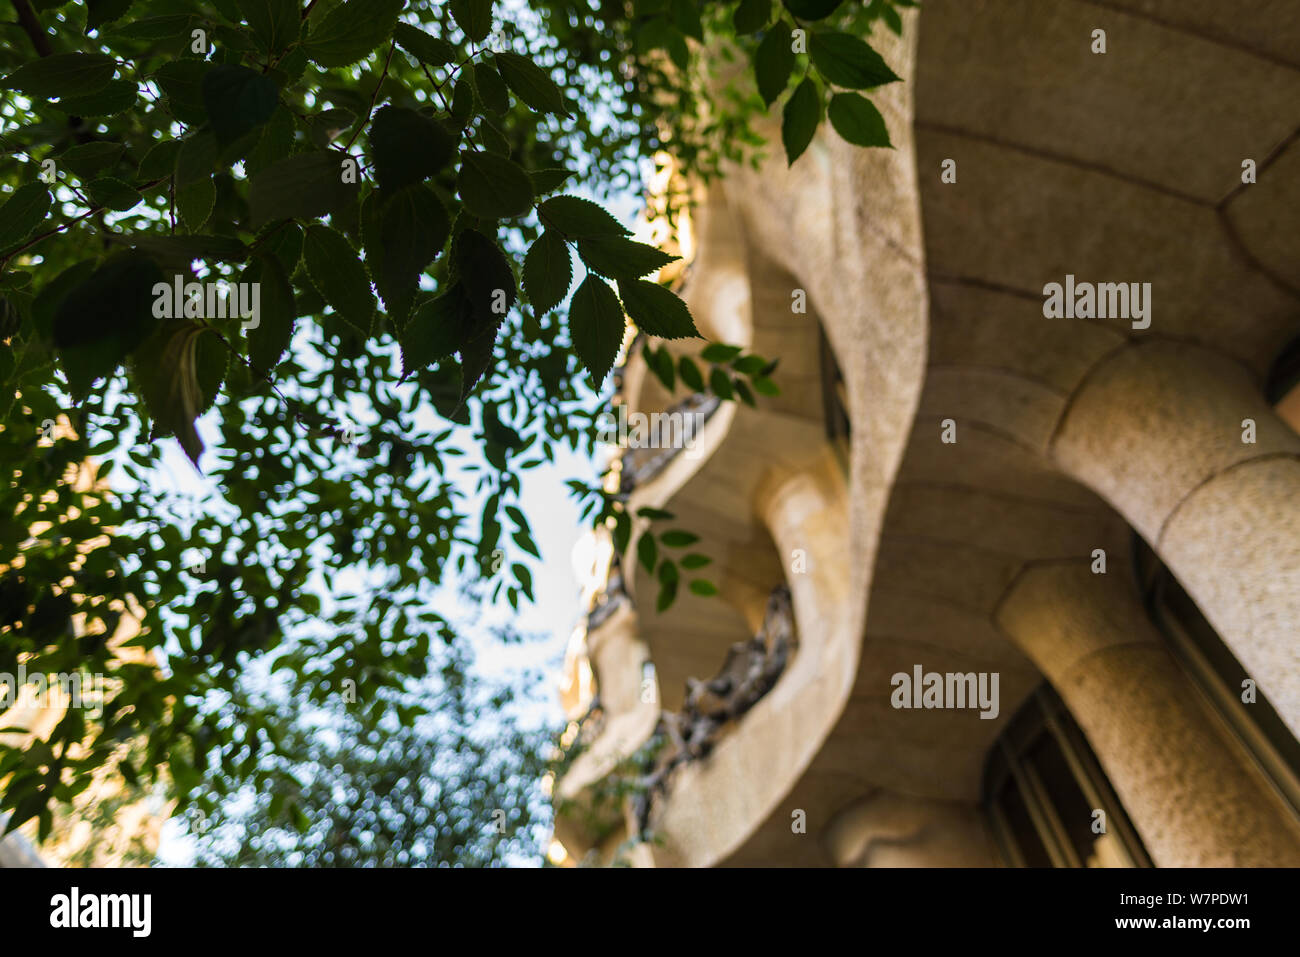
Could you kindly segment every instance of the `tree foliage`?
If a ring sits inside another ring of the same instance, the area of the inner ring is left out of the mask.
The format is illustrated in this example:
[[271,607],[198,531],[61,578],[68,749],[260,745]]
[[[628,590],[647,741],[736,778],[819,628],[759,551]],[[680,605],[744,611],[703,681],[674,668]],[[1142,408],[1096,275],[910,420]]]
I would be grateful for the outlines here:
[[[897,79],[860,35],[877,19],[898,30],[897,0],[698,3],[693,0],[456,0],[443,4],[380,0],[150,0],[78,3],[14,0],[15,20],[0,23],[0,186],[0,671],[108,673],[114,690],[94,723],[73,709],[38,747],[0,753],[3,808],[48,830],[53,803],[66,802],[106,762],[130,781],[160,780],[179,804],[210,815],[244,789],[272,794],[295,757],[324,766],[338,757],[281,716],[287,701],[329,708],[346,682],[362,690],[359,737],[397,726],[419,748],[407,683],[429,672],[432,640],[454,641],[456,626],[428,609],[432,589],[450,576],[478,576],[513,605],[534,598],[528,562],[541,557],[519,500],[522,474],[568,448],[591,453],[604,384],[630,318],[643,333],[668,340],[699,335],[685,303],[651,278],[673,257],[636,240],[600,202],[642,184],[648,160],[666,148],[691,176],[709,177],[762,146],[749,124],[785,96],[783,137],[791,163],[808,144],[828,101],[831,124],[850,142],[887,145],[887,133],[860,90]],[[680,359],[680,382],[748,402],[774,388],[767,359],[704,353],[709,383],[691,358]],[[165,483],[172,440],[204,474],[202,502]],[[275,708],[249,694],[244,673],[272,664],[285,683]],[[626,547],[629,517],[619,497],[580,487]],[[193,299],[221,282],[258,293],[254,310],[247,300]],[[366,762],[345,762],[347,774],[392,766],[393,753],[376,744]],[[288,802],[266,803],[258,826],[293,825]],[[706,48],[753,68],[721,79]],[[676,377],[670,356],[655,369],[670,390]]]

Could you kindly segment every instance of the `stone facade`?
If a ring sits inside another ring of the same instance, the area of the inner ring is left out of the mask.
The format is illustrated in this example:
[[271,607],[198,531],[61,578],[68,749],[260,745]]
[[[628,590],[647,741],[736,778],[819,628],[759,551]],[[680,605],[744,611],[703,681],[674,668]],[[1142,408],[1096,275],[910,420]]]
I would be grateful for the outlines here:
[[[703,455],[680,456],[631,491],[631,506],[668,507],[707,544],[720,597],[682,596],[667,613],[653,612],[654,583],[641,568],[621,570],[626,603],[574,640],[567,704],[576,719],[599,693],[602,719],[583,754],[557,783],[557,837],[567,861],[655,865],[948,866],[1032,863],[1039,849],[1056,864],[1300,865],[1300,830],[1291,760],[1300,726],[1300,442],[1297,394],[1279,396],[1273,371],[1300,329],[1300,6],[1283,0],[929,0],[907,18],[901,39],[881,29],[872,41],[904,81],[874,92],[896,148],[861,151],[825,130],[791,169],[779,157],[713,185],[693,211],[684,294],[704,336],[779,358],[781,395],[749,408],[725,402],[699,437]],[[761,632],[770,595],[788,587],[796,642],[770,690],[713,730],[706,752],[680,763],[649,799],[601,788],[665,729],[660,712],[682,713],[687,680],[717,675],[733,645]],[[1138,537],[1195,610],[1184,617],[1247,677],[1217,698],[1156,612],[1140,577]],[[1136,283],[1149,291],[1142,315],[1049,319],[1045,286],[1069,283]],[[997,714],[960,707],[900,707],[898,675],[997,675]],[[644,412],[674,403],[632,353],[624,369],[621,400]],[[827,429],[830,407],[851,423],[846,463]],[[1033,711],[1045,738],[1020,731]],[[806,292],[807,312],[791,309],[794,290]]]

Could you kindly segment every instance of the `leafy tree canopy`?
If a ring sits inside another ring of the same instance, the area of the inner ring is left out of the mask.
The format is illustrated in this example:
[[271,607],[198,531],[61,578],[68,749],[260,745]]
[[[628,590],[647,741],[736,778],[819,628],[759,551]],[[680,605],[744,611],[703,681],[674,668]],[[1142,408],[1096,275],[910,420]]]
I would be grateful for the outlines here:
[[[793,163],[825,115],[847,141],[887,146],[885,125],[862,91],[898,79],[863,38],[876,20],[897,31],[904,0],[739,0],[572,0],[415,2],[400,0],[11,0],[15,16],[0,26],[0,464],[0,672],[109,674],[102,715],[91,721],[74,708],[35,746],[0,752],[0,780],[12,827],[37,817],[43,830],[105,764],[133,785],[161,780],[178,803],[211,815],[233,793],[281,794],[290,764],[331,766],[340,756],[283,715],[302,706],[336,710],[344,687],[364,689],[348,716],[356,740],[372,740],[368,768],[397,766],[374,736],[398,730],[419,751],[422,700],[411,691],[456,638],[456,626],[428,609],[431,590],[451,575],[476,577],[514,605],[533,598],[530,563],[541,557],[519,499],[522,473],[568,449],[591,452],[605,384],[629,319],[651,339],[688,339],[699,335],[685,303],[652,277],[673,257],[636,240],[601,203],[642,186],[649,161],[666,150],[689,176],[706,179],[762,150],[753,120],[779,110],[784,150]],[[647,343],[645,357],[664,385],[744,400],[773,390],[773,362],[715,343],[696,362]],[[624,548],[634,519],[607,488],[574,483],[593,521],[611,525]],[[199,503],[165,482],[164,451],[175,442],[204,474],[208,497]],[[241,680],[247,669],[274,665],[282,698],[259,702]],[[266,799],[262,824],[293,826],[302,802]],[[331,835],[310,824],[312,860],[329,861]],[[671,602],[679,572],[642,553],[659,578]],[[680,548],[694,536],[674,529],[660,544]],[[320,793],[309,774],[291,793]]]

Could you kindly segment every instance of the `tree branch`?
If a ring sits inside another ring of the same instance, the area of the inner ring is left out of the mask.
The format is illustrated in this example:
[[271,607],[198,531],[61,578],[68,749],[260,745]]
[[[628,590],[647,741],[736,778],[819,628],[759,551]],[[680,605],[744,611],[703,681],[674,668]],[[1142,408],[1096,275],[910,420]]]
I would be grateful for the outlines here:
[[42,27],[35,13],[28,0],[12,0],[12,4],[18,17],[18,21],[31,40],[36,52],[42,57],[52,56],[53,52],[48,35]]

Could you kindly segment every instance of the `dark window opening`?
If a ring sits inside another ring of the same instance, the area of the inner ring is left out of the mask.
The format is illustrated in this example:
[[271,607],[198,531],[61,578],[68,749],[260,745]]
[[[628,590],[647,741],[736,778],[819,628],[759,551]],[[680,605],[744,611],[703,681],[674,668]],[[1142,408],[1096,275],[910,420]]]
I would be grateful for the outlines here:
[[1062,701],[1046,683],[1015,714],[990,753],[984,776],[984,805],[996,841],[1008,865],[1022,867],[1151,867],[1150,858],[1087,742]]
[[[1264,694],[1167,567],[1140,536],[1134,535],[1134,564],[1148,615],[1167,641],[1172,652],[1210,707],[1296,815],[1300,817],[1300,744]],[[1241,700],[1246,681],[1252,682],[1255,699],[1251,704]]]

